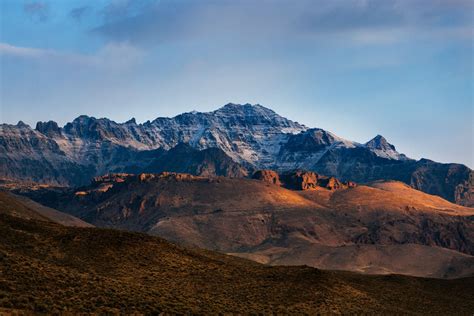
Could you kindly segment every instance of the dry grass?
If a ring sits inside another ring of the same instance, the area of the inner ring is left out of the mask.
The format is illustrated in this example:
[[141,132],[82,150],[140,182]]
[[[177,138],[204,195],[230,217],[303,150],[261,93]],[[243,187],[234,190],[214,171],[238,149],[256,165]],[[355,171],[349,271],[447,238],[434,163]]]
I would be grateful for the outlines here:
[[241,259],[202,250],[191,250],[171,244],[159,238],[138,233],[92,228],[70,228],[47,222],[22,219],[3,214],[0,219],[0,308],[30,311],[36,313],[123,313],[156,314],[162,312],[173,314],[251,313],[274,314],[323,314],[334,313],[357,314],[373,313],[382,314],[442,314],[471,315],[474,310],[474,279],[440,280],[398,276],[367,276],[344,272],[329,272],[303,266],[295,267],[269,267]]

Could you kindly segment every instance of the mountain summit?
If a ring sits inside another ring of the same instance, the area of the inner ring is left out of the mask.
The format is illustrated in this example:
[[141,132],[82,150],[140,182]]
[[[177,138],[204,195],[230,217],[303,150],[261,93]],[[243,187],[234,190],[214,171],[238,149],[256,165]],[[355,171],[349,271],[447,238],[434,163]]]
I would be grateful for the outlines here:
[[387,141],[382,135],[378,135],[372,139],[365,144],[366,147],[368,148],[380,150],[395,150],[395,146],[394,146]]
[[[471,205],[474,199],[469,178],[472,171],[465,166],[457,164],[440,164],[435,162],[413,160],[400,153],[380,135],[363,144],[344,139],[326,130],[308,127],[283,117],[262,105],[240,104],[229,103],[212,112],[187,112],[171,118],[161,117],[138,125],[133,119],[121,124],[105,118],[96,118],[83,115],[60,128],[54,121],[38,122],[35,130],[25,124],[12,125],[0,124],[0,177],[19,180],[26,180],[65,185],[82,185],[88,183],[91,177],[111,172],[150,170],[149,165],[157,166],[158,154],[163,159],[163,153],[155,150],[167,151],[182,143],[188,144],[198,151],[214,148],[218,149],[233,162],[249,170],[266,169],[286,170],[303,169],[358,182],[364,182],[382,179],[399,180],[428,193],[439,195],[451,201]],[[200,168],[181,166],[178,170],[206,170],[206,175],[216,166],[225,174],[248,174],[225,159],[225,163],[216,162],[202,165],[210,157],[223,157],[221,153],[207,155],[197,154],[191,161]],[[166,154],[167,159],[173,159],[171,154]]]
[[370,149],[380,157],[391,159],[400,160],[408,159],[406,156],[397,152],[395,146],[391,144],[381,135],[378,135],[372,139],[366,143],[365,142],[365,147]]

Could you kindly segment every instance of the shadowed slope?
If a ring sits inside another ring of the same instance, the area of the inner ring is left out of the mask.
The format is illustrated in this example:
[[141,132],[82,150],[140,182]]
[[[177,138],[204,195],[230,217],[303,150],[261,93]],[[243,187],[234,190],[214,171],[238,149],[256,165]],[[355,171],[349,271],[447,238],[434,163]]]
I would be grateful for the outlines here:
[[172,313],[287,313],[380,313],[445,314],[470,315],[474,307],[473,278],[452,281],[396,276],[368,276],[339,272],[326,272],[307,267],[268,267],[240,259],[202,250],[189,250],[169,243],[159,238],[142,234],[94,228],[70,228],[47,222],[28,220],[0,214],[0,307],[9,310],[27,310],[46,313],[60,312],[137,313],[157,314],[161,312]]
[[94,226],[83,221],[76,217],[70,215],[42,205],[24,196],[20,196],[5,192],[0,191],[0,214],[4,214],[21,217],[27,219],[33,219],[45,221],[51,221],[65,226],[88,227],[92,227]]

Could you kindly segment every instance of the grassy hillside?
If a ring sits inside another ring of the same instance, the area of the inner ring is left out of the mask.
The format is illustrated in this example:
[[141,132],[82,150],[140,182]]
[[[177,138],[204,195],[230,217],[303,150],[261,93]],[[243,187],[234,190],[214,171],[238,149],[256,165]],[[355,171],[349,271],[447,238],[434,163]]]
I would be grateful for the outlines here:
[[471,315],[474,310],[474,279],[441,280],[399,276],[370,276],[344,272],[327,272],[304,266],[285,267],[281,266],[272,267],[237,258],[202,250],[189,250],[145,234],[105,229],[64,227],[54,223],[19,218],[1,213],[0,221],[0,307],[4,309],[25,310],[48,313],[64,311],[74,312],[133,313],[155,314],[159,312],[208,314],[217,312],[244,313],[256,312],[265,313],[379,313],[444,314]]

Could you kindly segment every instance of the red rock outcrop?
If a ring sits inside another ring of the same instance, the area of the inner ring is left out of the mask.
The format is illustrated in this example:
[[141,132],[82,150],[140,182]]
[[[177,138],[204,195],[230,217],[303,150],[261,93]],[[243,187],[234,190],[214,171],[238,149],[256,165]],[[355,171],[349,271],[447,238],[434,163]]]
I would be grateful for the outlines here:
[[297,190],[307,190],[316,188],[318,185],[319,175],[313,172],[299,171],[292,172],[286,173],[282,175],[282,179],[285,187],[290,189]]
[[284,187],[293,190],[310,190],[319,187],[325,188],[330,190],[334,190],[352,188],[357,186],[357,183],[351,181],[343,182],[336,178],[323,176],[314,172],[298,170],[297,171],[287,172],[280,175],[276,171],[270,170],[260,170],[255,172],[252,178]]
[[153,174],[142,173],[138,175],[138,178],[140,182],[144,182],[149,181],[155,178],[155,175]]
[[254,173],[252,177],[254,179],[281,186],[282,184],[278,173],[272,170],[259,170]]
[[102,176],[98,176],[93,178],[92,182],[96,184],[105,183],[118,183],[125,182],[126,179],[132,177],[133,175],[134,174],[120,173],[111,173]]
[[347,184],[346,186],[344,183],[337,179],[333,177],[328,177],[330,178],[322,179],[321,180],[319,184],[320,184],[320,186],[324,187],[330,190],[336,190],[338,189],[347,188]]

